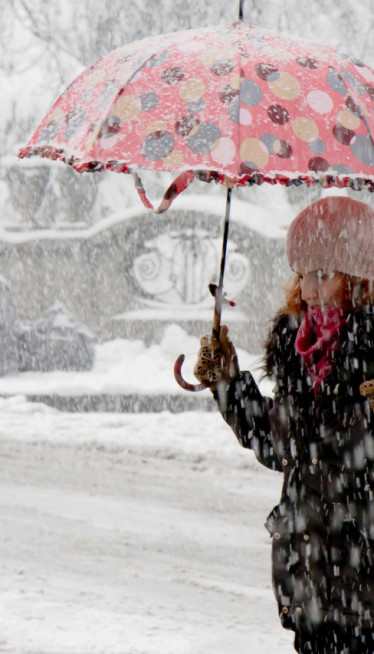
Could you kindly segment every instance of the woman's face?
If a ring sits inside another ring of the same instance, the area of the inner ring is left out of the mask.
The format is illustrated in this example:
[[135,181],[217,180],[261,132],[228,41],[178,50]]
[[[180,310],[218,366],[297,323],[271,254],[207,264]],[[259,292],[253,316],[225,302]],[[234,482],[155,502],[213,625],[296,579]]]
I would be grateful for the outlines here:
[[340,307],[343,302],[343,274],[338,272],[332,273],[325,273],[320,270],[306,273],[298,273],[302,300],[306,302],[308,306],[313,307],[325,308],[335,306]]

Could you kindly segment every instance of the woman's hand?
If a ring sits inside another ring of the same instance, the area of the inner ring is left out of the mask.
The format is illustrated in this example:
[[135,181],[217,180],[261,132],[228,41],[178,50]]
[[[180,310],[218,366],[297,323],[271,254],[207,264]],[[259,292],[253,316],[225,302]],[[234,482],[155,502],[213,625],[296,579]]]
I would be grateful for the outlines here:
[[360,385],[360,394],[363,396],[370,396],[371,408],[374,412],[374,380],[370,380],[365,382]]
[[227,334],[228,330],[227,326],[223,325],[220,330],[219,339],[213,334],[207,334],[202,337],[200,341],[200,349],[198,353],[198,358],[194,370],[194,375],[200,382],[205,384],[212,390],[216,390],[220,382],[228,383],[236,377],[239,372],[239,367],[237,353],[232,343]]

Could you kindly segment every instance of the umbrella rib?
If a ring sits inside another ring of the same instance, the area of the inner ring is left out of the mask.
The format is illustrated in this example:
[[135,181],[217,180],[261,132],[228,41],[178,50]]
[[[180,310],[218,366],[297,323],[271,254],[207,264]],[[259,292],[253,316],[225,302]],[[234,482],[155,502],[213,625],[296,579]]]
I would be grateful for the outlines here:
[[359,114],[360,119],[364,122],[366,129],[370,138],[373,139],[373,135],[372,134],[366,117],[364,113],[361,108],[355,100],[351,90],[350,89],[341,73],[339,71],[338,76],[338,77],[341,82],[345,88],[347,92],[349,98],[351,98],[353,102],[355,102],[356,106],[360,109]]
[[[165,44],[161,43],[158,48],[154,48],[151,53],[147,56],[142,58],[141,62],[131,74],[124,84],[121,84],[117,93],[115,97],[115,102],[119,98],[121,94],[128,86],[143,67],[161,50],[165,48]],[[101,123],[103,123],[107,120],[110,115],[111,110],[113,103],[113,101],[109,106],[108,110],[103,116]],[[78,157],[74,157],[74,163],[81,161]],[[132,173],[132,169],[126,164],[129,172]],[[102,164],[101,169],[105,168],[105,164]],[[99,133],[100,129],[97,129],[97,133]]]

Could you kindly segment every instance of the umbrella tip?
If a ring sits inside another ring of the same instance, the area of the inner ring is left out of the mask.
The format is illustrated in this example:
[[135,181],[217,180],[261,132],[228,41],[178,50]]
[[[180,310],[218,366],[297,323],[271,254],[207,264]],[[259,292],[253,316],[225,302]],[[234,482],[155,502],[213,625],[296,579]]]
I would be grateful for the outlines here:
[[239,20],[242,21],[243,19],[243,14],[244,0],[239,0]]

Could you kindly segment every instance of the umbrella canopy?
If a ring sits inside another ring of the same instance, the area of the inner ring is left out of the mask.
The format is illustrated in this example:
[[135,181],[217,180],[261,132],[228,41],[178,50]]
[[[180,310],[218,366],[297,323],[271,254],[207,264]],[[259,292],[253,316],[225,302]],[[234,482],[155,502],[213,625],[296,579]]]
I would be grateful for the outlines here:
[[[39,155],[71,164],[78,172],[105,170],[136,173],[143,169],[173,172],[176,177],[158,210],[165,210],[175,196],[196,177],[237,185],[267,182],[284,184],[301,183],[374,190],[374,71],[360,61],[322,45],[249,25],[239,21],[222,26],[152,37],[124,46],[101,58],[81,74],[65,91],[47,114],[27,145],[20,153],[20,157]],[[137,187],[144,203],[151,207],[138,178],[136,174]]]

